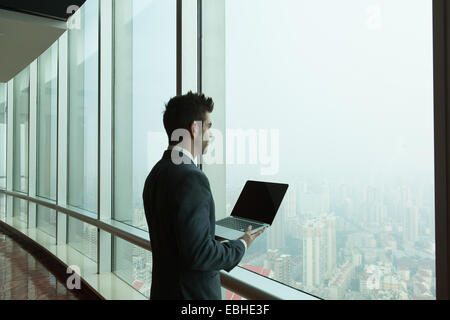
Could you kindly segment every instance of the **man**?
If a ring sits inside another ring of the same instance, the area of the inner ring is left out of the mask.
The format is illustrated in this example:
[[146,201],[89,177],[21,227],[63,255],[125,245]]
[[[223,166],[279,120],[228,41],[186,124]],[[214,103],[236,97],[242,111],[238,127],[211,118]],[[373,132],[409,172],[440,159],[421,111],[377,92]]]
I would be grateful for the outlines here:
[[162,158],[152,169],[146,180],[143,193],[144,208],[149,229],[153,260],[151,299],[221,299],[221,285],[219,271],[223,269],[229,272],[240,262],[246,250],[264,230],[251,234],[251,225],[242,238],[236,240],[220,242],[215,239],[215,207],[208,179],[204,173],[195,165],[194,159],[205,153],[211,136],[210,132],[211,124],[210,115],[214,106],[212,99],[199,94],[190,93],[172,98],[166,105],[163,121],[169,140],[169,146]]

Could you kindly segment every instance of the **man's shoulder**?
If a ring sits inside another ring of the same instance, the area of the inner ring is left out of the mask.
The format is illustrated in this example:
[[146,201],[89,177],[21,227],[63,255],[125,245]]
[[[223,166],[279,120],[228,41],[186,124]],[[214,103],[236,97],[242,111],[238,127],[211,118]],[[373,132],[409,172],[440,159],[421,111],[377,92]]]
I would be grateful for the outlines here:
[[189,168],[185,168],[181,171],[183,171],[180,175],[181,180],[184,184],[191,185],[193,184],[202,186],[209,187],[209,182],[207,177],[204,172],[195,166],[186,166]]
[[150,172],[148,176],[150,178],[155,177],[160,175],[164,176],[164,179],[174,180],[180,183],[187,180],[200,181],[204,183],[207,182],[208,184],[208,180],[205,174],[198,167],[193,164],[177,164],[173,163],[170,159],[162,159],[156,163]]

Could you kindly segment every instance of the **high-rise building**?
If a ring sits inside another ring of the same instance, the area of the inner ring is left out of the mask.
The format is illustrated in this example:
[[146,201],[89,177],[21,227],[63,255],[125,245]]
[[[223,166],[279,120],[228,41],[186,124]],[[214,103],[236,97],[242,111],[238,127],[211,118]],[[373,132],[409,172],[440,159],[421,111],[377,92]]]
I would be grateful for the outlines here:
[[279,209],[278,213],[275,218],[273,223],[270,228],[266,231],[267,233],[267,249],[280,249],[285,247],[286,245],[285,239],[287,227],[287,223],[286,223],[289,207],[289,199],[283,199],[288,201],[284,201]]
[[297,189],[295,185],[290,185],[288,189],[283,202],[284,202],[284,209],[286,212],[286,218],[290,219],[291,218],[295,218],[297,215],[296,211],[297,197]]
[[317,185],[313,184],[304,189],[304,191],[300,193],[299,201],[298,201],[300,216],[308,218],[313,218],[318,216],[322,214],[330,212],[330,194],[328,185],[325,181],[323,184]]
[[274,273],[274,279],[286,284],[290,284],[293,280],[292,259],[291,255],[288,255],[284,254],[279,256],[279,257],[275,259],[273,267]]
[[303,239],[303,282],[309,287],[316,287],[321,285],[323,280],[331,278],[336,268],[336,217],[331,215],[322,215],[322,216],[307,221],[302,229]]
[[330,299],[341,299],[346,291],[349,287],[353,275],[354,269],[353,264],[347,261],[335,274],[329,283],[329,291]]
[[365,186],[363,192],[363,201],[368,203],[372,203],[377,202],[381,200],[381,196],[380,191],[379,189],[373,186]]
[[400,190],[401,194],[401,202],[403,206],[408,206],[412,204],[412,194],[410,188],[404,185],[403,185]]
[[322,283],[323,278],[325,274],[324,254],[324,243],[323,236],[324,238],[323,226],[321,222],[317,220],[310,220],[304,225],[302,235],[303,233],[303,282],[307,288],[319,287]]
[[336,217],[331,215],[327,215],[322,218],[323,223],[324,221],[325,232],[325,236],[326,246],[325,244],[326,252],[326,265],[327,277],[330,277],[333,273],[336,266]]
[[148,228],[144,209],[141,207],[139,207],[134,209],[134,213],[132,219],[132,225],[142,229],[147,230]]
[[83,252],[85,252],[87,256],[92,258],[97,257],[97,228],[92,227],[86,224],[82,224],[84,225],[81,225],[83,231],[82,232],[82,239],[81,237],[82,244],[84,248]]
[[418,240],[419,220],[418,206],[409,206],[407,207],[406,208],[405,213],[403,221],[403,240],[412,244]]
[[373,225],[379,226],[383,226],[386,219],[387,213],[387,209],[385,205],[379,201],[376,201],[369,205],[368,209],[368,217],[367,221]]

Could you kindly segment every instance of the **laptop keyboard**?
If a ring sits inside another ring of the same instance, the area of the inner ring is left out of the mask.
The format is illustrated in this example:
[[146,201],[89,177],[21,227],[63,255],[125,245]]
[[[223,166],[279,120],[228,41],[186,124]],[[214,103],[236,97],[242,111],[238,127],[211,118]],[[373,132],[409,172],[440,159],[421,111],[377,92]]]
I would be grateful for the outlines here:
[[252,230],[263,226],[262,224],[252,223],[247,222],[243,221],[230,217],[229,217],[215,223],[218,225],[232,229],[241,231],[245,232],[250,224],[252,225]]

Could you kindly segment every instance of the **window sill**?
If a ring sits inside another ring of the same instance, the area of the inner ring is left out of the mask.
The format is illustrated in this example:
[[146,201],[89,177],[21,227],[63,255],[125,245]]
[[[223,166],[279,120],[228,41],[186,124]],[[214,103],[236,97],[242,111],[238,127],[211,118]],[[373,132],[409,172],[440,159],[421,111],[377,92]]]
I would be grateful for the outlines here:
[[[247,299],[262,300],[270,299],[271,300],[322,300],[319,298],[290,287],[286,285],[245,269],[238,266],[229,272],[223,271],[220,272],[223,287],[240,295]],[[257,284],[257,287],[256,287],[251,284]],[[239,287],[239,291],[235,289]]]
[[111,272],[106,272],[101,274],[97,274],[97,263],[96,263],[80,253],[69,245],[65,244],[55,245],[55,239],[37,228],[27,229],[26,224],[16,218],[10,218],[5,219],[5,223],[12,227],[37,244],[44,251],[51,255],[67,267],[70,266],[76,266],[80,268],[81,277],[88,285],[92,289],[100,296],[108,300],[147,300],[147,298]]

